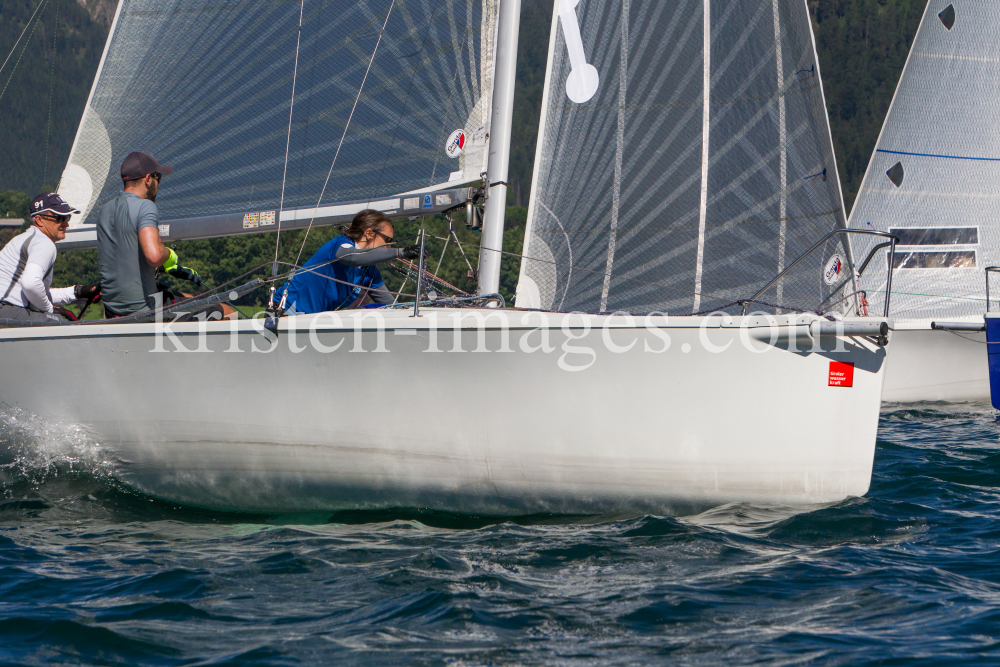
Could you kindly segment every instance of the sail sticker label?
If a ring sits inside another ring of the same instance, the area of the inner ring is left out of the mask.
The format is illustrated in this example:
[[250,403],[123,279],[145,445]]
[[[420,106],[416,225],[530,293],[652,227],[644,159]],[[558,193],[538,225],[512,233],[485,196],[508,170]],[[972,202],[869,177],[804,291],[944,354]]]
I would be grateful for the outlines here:
[[272,225],[275,224],[276,214],[274,210],[265,212],[245,213],[243,220],[243,228],[246,229],[258,228],[260,226]]
[[426,209],[429,208],[433,208],[432,196],[428,194],[423,196],[422,208]]
[[411,209],[420,208],[420,197],[414,197],[412,198],[405,198],[403,201],[403,209]]
[[828,386],[843,387],[853,387],[854,369],[854,362],[845,362],[831,361],[829,365],[829,375]]
[[843,262],[841,256],[838,254],[834,254],[828,261],[824,270],[824,280],[827,285],[833,285],[838,279],[843,269]]
[[159,224],[158,229],[159,234],[162,238],[164,236],[169,237],[170,233],[170,224]]
[[450,194],[437,194],[435,196],[436,206],[448,206],[452,204],[452,199]]
[[464,150],[466,142],[466,135],[464,129],[458,129],[451,133],[446,144],[446,153],[449,158],[456,158],[460,156]]

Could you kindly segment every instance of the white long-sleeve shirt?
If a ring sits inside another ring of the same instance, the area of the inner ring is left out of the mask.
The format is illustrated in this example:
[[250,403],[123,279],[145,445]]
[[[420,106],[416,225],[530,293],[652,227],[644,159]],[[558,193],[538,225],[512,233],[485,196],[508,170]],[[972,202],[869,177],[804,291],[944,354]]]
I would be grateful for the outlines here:
[[72,302],[75,298],[74,287],[51,289],[52,270],[57,254],[56,246],[46,235],[33,227],[26,232],[13,238],[0,252],[0,298],[10,287],[19,262],[22,246],[28,242],[28,261],[20,278],[11,288],[4,301],[15,306],[32,307],[42,312],[51,313],[54,306]]

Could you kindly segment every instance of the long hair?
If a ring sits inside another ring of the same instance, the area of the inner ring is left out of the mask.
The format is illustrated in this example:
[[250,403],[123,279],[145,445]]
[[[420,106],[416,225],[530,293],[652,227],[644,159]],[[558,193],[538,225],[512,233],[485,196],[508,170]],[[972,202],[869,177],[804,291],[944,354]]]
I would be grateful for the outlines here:
[[372,209],[365,209],[356,214],[351,224],[343,229],[344,234],[356,242],[361,240],[368,229],[378,230],[382,225],[387,224],[391,227],[393,226],[392,222],[383,212]]

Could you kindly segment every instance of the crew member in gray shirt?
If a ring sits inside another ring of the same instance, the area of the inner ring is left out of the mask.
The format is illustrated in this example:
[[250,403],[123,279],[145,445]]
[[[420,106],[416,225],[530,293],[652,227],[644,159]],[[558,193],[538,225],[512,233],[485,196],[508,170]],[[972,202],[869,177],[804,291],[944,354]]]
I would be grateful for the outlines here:
[[[121,166],[124,193],[104,205],[99,212],[97,223],[98,259],[101,275],[102,297],[107,317],[120,317],[151,310],[161,305],[168,306],[183,295],[160,290],[156,282],[156,270],[161,266],[165,272],[175,275],[181,273],[198,284],[202,282],[195,272],[179,266],[176,253],[164,245],[159,237],[158,212],[155,201],[162,176],[173,173],[172,167],[159,164],[153,156],[144,152],[133,152],[126,157]],[[211,319],[219,319],[234,312],[231,307],[223,305],[200,309],[180,319],[189,319],[196,314]],[[162,303],[157,303],[159,294],[163,295]]]

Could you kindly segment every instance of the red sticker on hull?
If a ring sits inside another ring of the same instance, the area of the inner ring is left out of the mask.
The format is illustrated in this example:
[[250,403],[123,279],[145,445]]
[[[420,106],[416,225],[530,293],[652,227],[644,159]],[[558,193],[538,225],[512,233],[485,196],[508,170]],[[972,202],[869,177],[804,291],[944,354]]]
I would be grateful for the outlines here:
[[848,363],[831,361],[829,368],[829,386],[844,387],[853,387],[854,363]]

